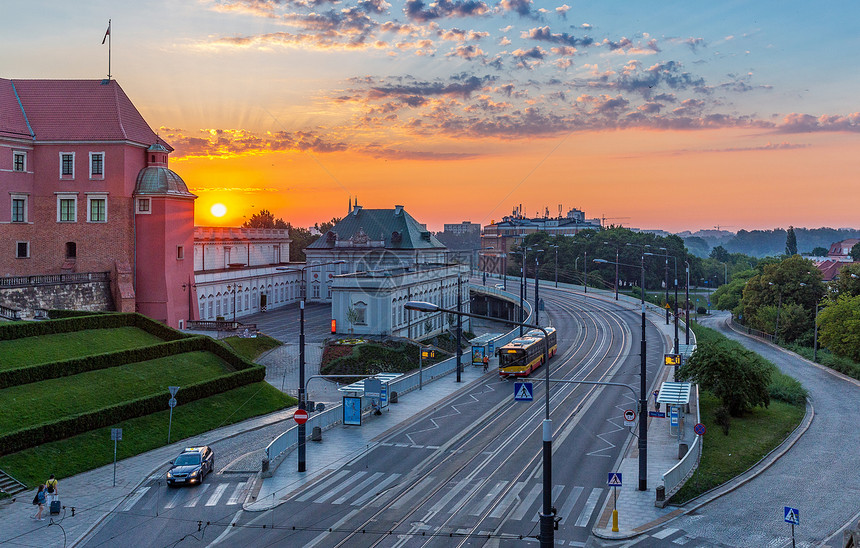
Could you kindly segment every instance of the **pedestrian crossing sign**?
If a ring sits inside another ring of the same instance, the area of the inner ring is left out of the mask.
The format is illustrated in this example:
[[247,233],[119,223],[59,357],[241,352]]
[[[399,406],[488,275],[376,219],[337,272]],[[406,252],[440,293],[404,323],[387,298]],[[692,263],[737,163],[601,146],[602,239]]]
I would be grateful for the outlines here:
[[515,401],[526,401],[530,402],[533,401],[533,384],[530,382],[514,382],[514,397]]
[[785,506],[784,509],[784,521],[791,524],[795,525],[799,525],[799,510],[791,507]]
[[608,473],[608,487],[622,487],[622,473]]

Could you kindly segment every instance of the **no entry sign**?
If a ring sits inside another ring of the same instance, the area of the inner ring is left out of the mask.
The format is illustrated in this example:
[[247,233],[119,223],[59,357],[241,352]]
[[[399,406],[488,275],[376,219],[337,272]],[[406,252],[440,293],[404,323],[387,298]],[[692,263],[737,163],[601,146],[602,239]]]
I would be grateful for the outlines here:
[[295,411],[293,418],[297,424],[304,424],[308,419],[308,413],[304,410],[300,409]]

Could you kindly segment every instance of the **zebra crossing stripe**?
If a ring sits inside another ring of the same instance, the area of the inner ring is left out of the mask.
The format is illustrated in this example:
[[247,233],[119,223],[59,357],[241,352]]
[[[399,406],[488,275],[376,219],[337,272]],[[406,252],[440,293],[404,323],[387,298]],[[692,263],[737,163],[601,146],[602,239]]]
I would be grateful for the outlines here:
[[329,487],[330,485],[346,475],[350,471],[346,470],[341,470],[341,471],[320,482],[319,484],[299,497],[295,499],[298,502],[304,502],[315,496]]
[[239,503],[240,499],[244,493],[244,489],[248,482],[247,481],[243,482],[240,482],[236,487],[232,494],[228,500],[227,505],[235,505]]
[[205,506],[209,507],[217,505],[218,501],[219,501],[223,494],[229,486],[229,483],[224,483],[217,486],[214,492],[205,504]]
[[[561,494],[564,489],[564,485],[555,485],[552,490],[551,497],[551,501],[557,501]],[[542,510],[542,505],[543,504],[539,505],[532,518],[533,522],[539,522],[540,517]]]
[[392,474],[374,486],[373,489],[368,490],[364,495],[354,501],[351,505],[357,506],[365,503],[369,499],[381,492],[385,487],[399,478],[401,474]]
[[480,502],[478,506],[473,510],[469,512],[469,515],[474,516],[479,516],[496,497],[501,490],[508,484],[508,481],[501,481],[496,483]]
[[433,476],[428,476],[408,490],[408,492],[392,504],[392,508],[400,508],[412,500],[415,496],[424,492],[429,485],[433,482],[434,478]]
[[[355,482],[367,474],[367,472],[361,471],[354,473],[352,476],[333,486],[329,491],[324,493],[312,502],[316,503],[321,503],[325,502],[336,495],[340,491],[347,488]],[[382,476],[383,472],[378,472],[377,475]]]
[[343,495],[334,500],[331,504],[343,504],[345,501],[350,499],[375,481],[384,474],[381,472],[377,472],[366,478]]
[[509,519],[516,520],[522,520],[526,513],[537,498],[542,489],[542,485],[538,484],[533,487],[517,507]]
[[580,527],[585,527],[588,523],[595,508],[600,495],[603,489],[601,488],[593,488],[581,513],[576,521],[575,526]]
[[174,508],[177,504],[178,501],[181,494],[181,492],[177,490],[176,492],[167,503],[164,508],[166,509],[170,509]]
[[491,512],[490,517],[493,518],[501,518],[504,513],[514,500],[525,485],[525,482],[517,482],[504,498],[502,500],[500,504]]
[[198,503],[200,499],[210,486],[210,484],[204,484],[199,487],[199,492],[194,495],[189,501],[184,504],[184,507],[194,507]]
[[447,494],[440,499],[436,504],[431,507],[430,512],[433,513],[437,513],[441,511],[450,512],[452,509],[449,504],[454,497],[467,486],[469,482],[464,480],[461,480],[453,485],[449,490]]
[[137,490],[126,502],[123,506],[121,510],[122,512],[128,511],[137,503],[150,488],[149,486]]
[[583,486],[575,486],[572,490],[565,501],[560,510],[558,516],[563,518],[565,523],[568,519],[569,515],[579,498],[583,490]]

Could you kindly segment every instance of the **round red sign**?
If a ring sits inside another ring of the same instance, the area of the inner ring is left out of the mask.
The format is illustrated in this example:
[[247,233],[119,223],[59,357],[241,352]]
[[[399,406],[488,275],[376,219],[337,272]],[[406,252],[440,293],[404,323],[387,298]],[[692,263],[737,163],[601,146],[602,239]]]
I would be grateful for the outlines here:
[[636,416],[635,411],[631,409],[627,409],[624,413],[624,419],[627,421],[634,421]]
[[299,409],[295,411],[293,417],[296,423],[301,425],[305,423],[308,419],[308,415],[307,411]]

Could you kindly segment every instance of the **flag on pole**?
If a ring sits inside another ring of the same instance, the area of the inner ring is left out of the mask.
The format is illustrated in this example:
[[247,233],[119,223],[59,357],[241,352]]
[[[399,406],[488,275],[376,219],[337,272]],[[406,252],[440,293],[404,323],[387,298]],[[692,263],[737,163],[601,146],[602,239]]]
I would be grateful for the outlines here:
[[109,24],[103,38],[102,45],[104,44],[108,37],[111,33],[111,22],[109,18]]

